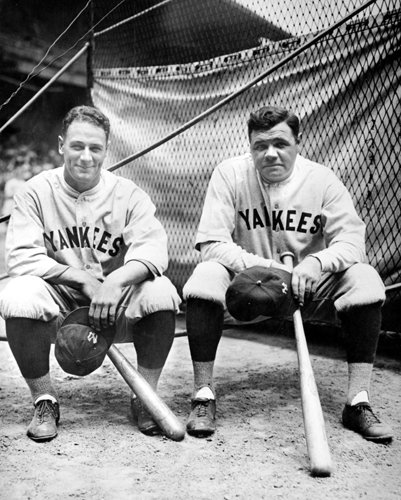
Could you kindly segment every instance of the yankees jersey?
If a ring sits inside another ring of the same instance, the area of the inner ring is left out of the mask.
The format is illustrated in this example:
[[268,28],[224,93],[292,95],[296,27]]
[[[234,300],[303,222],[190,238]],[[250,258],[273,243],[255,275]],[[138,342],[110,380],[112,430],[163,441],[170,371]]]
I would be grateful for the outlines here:
[[9,224],[6,240],[6,257],[7,271],[11,276],[24,275],[34,275],[46,279],[61,275],[69,267],[85,270],[101,281],[113,271],[131,260],[145,261],[156,274],[162,274],[168,265],[167,236],[161,224],[155,217],[155,207],[146,193],[131,181],[102,169],[100,182],[93,189],[80,193],[67,184],[63,176],[64,166],[56,169],[43,172],[28,181],[25,186],[15,197],[15,202]]
[[215,168],[210,180],[196,239],[196,249],[201,250],[202,260],[217,261],[236,273],[255,265],[270,266],[273,261],[280,262],[280,254],[289,250],[295,254],[294,264],[300,263],[307,255],[313,255],[321,261],[323,271],[332,272],[342,271],[357,262],[365,262],[365,225],[356,212],[350,194],[342,183],[329,168],[297,155],[294,168],[289,178],[282,182],[270,184],[264,182],[255,168],[250,154],[225,160]]

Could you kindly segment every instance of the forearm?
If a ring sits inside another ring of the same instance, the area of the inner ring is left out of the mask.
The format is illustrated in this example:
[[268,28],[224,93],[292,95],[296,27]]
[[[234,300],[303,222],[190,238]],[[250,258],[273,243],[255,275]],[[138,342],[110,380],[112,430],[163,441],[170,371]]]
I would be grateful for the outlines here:
[[150,270],[143,262],[136,260],[129,261],[123,266],[109,274],[105,280],[105,282],[112,283],[116,286],[123,287],[140,283],[154,276]]
[[346,270],[352,265],[359,262],[366,262],[366,254],[363,246],[354,244],[347,242],[334,242],[327,248],[312,255],[319,259],[321,263],[323,272],[340,272]]
[[269,267],[275,262],[271,259],[267,259],[246,251],[241,247],[235,243],[215,242],[209,242],[201,245],[201,255],[203,261],[213,261],[218,262],[223,265],[228,269],[236,273],[240,272],[250,267],[259,266]]
[[95,278],[86,271],[79,269],[71,267],[67,267],[63,272],[59,274],[55,274],[47,278],[46,281],[53,284],[69,286],[70,287],[78,290],[82,290],[82,289],[89,280],[95,280]]

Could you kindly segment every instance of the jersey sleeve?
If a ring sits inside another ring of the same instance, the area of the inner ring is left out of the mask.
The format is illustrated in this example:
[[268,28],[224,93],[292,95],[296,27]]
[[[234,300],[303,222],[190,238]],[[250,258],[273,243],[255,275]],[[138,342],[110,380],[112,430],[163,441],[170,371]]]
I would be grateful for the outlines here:
[[331,172],[329,177],[329,181],[326,188],[322,210],[322,227],[326,248],[311,255],[319,259],[322,265],[322,270],[326,272],[339,272],[348,268],[355,263],[366,261],[365,236],[366,227],[364,223],[358,215],[355,208],[350,194],[342,182]]
[[127,251],[125,255],[124,263],[134,260],[145,261],[152,267],[159,276],[167,269],[168,262],[167,235],[162,225],[155,215],[156,209],[149,196],[143,190],[137,190],[132,194],[130,210],[127,215],[128,219],[123,234],[124,241],[127,247]]
[[209,183],[196,239],[195,248],[201,251],[202,261],[214,261],[220,263],[230,270],[237,272],[256,265],[270,266],[273,261],[251,253],[234,242],[232,237],[235,227],[236,212],[235,207],[235,192],[236,188],[234,171],[230,173],[230,169],[224,169],[222,164],[217,166],[212,175]]
[[17,193],[14,198],[14,207],[12,211],[7,232],[6,241],[6,268],[9,276],[32,275],[47,279],[58,276],[64,272],[68,267],[49,257],[44,242],[43,231],[43,223],[35,196],[30,190],[24,188],[21,192]]

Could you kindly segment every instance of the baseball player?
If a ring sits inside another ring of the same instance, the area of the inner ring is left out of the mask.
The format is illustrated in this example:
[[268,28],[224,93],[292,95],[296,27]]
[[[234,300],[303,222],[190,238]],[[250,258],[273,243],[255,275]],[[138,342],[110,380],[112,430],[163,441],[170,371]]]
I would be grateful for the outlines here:
[[[43,172],[28,181],[16,196],[6,239],[6,255],[7,271],[12,278],[0,295],[0,313],[5,320],[7,337],[13,354],[30,390],[34,406],[34,415],[26,434],[35,441],[50,440],[56,436],[59,417],[59,399],[49,373],[49,355],[51,340],[66,315],[81,306],[90,306],[89,320],[93,329],[115,327],[119,338],[133,338],[137,356],[138,370],[155,390],[174,337],[175,316],[180,300],[174,286],[163,274],[168,262],[166,233],[155,215],[155,207],[147,194],[131,181],[102,169],[108,146],[110,123],[105,115],[93,107],[81,106],[70,110],[64,120],[59,142],[59,151],[65,160],[62,167]],[[146,434],[156,434],[161,430],[137,400],[133,399],[131,405],[140,430]]]
[[371,441],[391,441],[392,430],[373,413],[369,400],[369,387],[381,324],[381,307],[385,298],[384,286],[377,272],[365,262],[365,225],[357,215],[350,196],[345,187],[330,169],[304,158],[298,152],[300,120],[291,111],[274,107],[263,107],[249,116],[248,128],[251,153],[224,161],[216,167],[210,179],[196,240],[196,248],[201,252],[201,261],[184,287],[184,298],[187,302],[187,329],[194,371],[194,386],[191,411],[187,425],[187,432],[195,436],[203,436],[214,433],[215,427],[216,396],[213,380],[213,369],[216,352],[221,335],[226,309],[225,294],[233,278],[246,269],[257,266],[285,269],[280,262],[280,255],[287,250],[295,255],[291,285],[294,297],[303,308],[303,318],[330,322],[335,318],[340,319],[346,335],[349,378],[346,404],[342,416],[343,424]]

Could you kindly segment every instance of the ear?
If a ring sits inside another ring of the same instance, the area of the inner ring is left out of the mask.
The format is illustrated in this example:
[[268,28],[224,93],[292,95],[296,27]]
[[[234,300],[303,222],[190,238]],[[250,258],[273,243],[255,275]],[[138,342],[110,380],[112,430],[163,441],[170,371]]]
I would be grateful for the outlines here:
[[296,144],[300,144],[302,137],[302,133],[299,133],[297,138],[296,140]]
[[62,136],[58,136],[58,146],[59,154],[63,155],[63,151],[64,141]]

